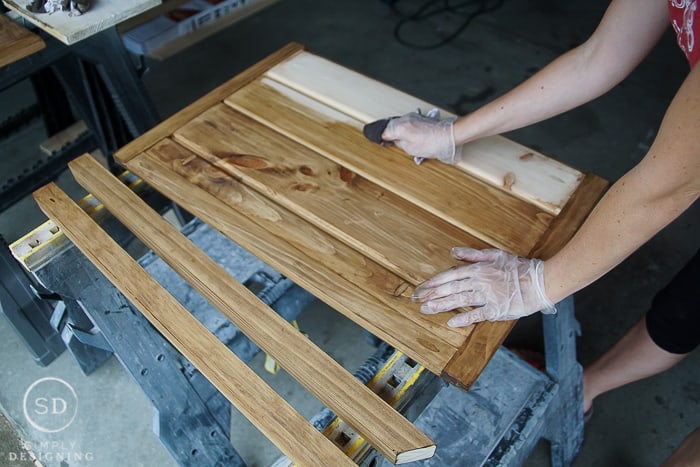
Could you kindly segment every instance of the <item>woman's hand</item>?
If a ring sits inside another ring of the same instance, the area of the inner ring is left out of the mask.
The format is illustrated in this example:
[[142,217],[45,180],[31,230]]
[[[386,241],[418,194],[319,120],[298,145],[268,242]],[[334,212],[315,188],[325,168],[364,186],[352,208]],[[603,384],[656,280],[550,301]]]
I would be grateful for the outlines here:
[[485,320],[491,321],[512,320],[541,311],[553,314],[556,310],[544,291],[543,260],[519,257],[498,249],[479,250],[463,247],[455,247],[451,253],[454,258],[471,263],[453,268],[438,274],[416,288],[411,299],[422,303],[420,311],[427,314],[439,313],[463,307],[475,307],[474,310],[462,313],[450,319],[448,325],[452,327],[466,326]]
[[457,162],[453,123],[457,119],[453,117],[443,120],[439,120],[439,111],[435,109],[423,115],[418,112],[413,112],[390,120],[382,134],[382,141],[391,142],[409,155],[415,158],[428,158],[437,159],[445,163],[452,164]]

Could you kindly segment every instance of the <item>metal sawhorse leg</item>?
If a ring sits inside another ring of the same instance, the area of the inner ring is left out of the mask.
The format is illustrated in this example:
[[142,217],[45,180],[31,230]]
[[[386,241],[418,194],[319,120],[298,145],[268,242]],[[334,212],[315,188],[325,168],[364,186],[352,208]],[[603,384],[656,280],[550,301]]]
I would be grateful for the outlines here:
[[414,421],[416,425],[437,443],[438,448],[434,457],[415,464],[423,466],[520,466],[525,462],[540,439],[545,439],[550,443],[552,467],[569,466],[578,454],[583,438],[582,387],[582,368],[576,360],[575,341],[580,332],[574,313],[573,297],[570,297],[558,304],[558,314],[543,316],[545,347],[546,373],[536,369],[516,355],[501,346],[477,381],[467,393],[452,386],[445,386]]

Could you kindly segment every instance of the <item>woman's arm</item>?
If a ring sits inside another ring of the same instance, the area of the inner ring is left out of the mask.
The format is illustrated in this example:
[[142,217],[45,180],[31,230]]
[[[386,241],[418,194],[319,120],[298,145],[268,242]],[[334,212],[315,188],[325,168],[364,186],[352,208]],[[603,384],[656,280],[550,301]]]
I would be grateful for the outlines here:
[[668,109],[652,147],[642,161],[613,185],[569,243],[544,265],[546,293],[553,301],[557,301],[586,286],[609,271],[656,234],[695,202],[700,195],[700,67],[696,66],[690,73],[679,90]]
[[601,95],[619,83],[642,61],[670,24],[667,6],[665,0],[614,0],[610,5],[597,29],[585,43],[561,56],[523,83],[490,103],[455,121],[437,121],[414,114],[391,120],[382,135],[383,141],[390,141],[412,156],[436,158],[449,163],[454,161],[455,147],[472,140],[513,130],[538,122],[572,109]]
[[673,100],[663,120],[657,137],[644,159],[612,186],[576,234],[560,251],[547,261],[523,258],[498,250],[474,250],[466,248],[453,248],[454,258],[472,263],[442,272],[417,287],[412,297],[416,301],[422,302],[421,311],[425,313],[437,313],[463,307],[474,306],[479,307],[454,317],[447,323],[451,326],[466,326],[479,321],[514,319],[547,309],[552,310],[552,304],[585,287],[612,269],[694,203],[700,196],[700,78],[699,65],[688,76]]
[[561,56],[523,83],[499,98],[454,122],[455,141],[457,145],[482,137],[498,134],[517,129],[546,119],[572,109],[596,98],[608,91],[629,75],[644,58],[659,40],[663,33],[670,26],[667,3],[663,0],[615,0],[610,5],[596,30],[586,42]]

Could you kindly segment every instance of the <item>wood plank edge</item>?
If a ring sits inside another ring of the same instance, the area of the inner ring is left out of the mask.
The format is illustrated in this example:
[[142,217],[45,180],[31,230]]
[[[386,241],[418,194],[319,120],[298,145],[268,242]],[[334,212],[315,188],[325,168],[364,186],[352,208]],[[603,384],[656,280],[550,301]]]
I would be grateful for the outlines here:
[[592,210],[605,193],[610,184],[610,182],[592,173],[586,173],[579,186],[560,213],[552,222],[549,227],[532,249],[529,256],[544,259],[549,259],[567,243],[586,219]]
[[[95,243],[104,243],[112,246],[104,252],[109,255],[109,262],[117,261],[124,264],[128,264],[134,273],[138,272],[138,281],[161,298],[158,302],[158,307],[174,309],[190,323],[187,332],[200,332],[207,337],[207,344],[230,354],[225,364],[234,367],[236,371],[227,371],[226,375],[242,375],[235,387],[248,387],[248,392],[259,392],[276,401],[273,418],[282,417],[293,422],[298,430],[302,431],[323,449],[324,455],[328,455],[340,464],[353,465],[326,437],[317,437],[318,432],[290,405],[217,339],[159,284],[153,279],[85,213],[53,182],[34,192],[34,197],[41,210],[58,225],[64,233],[117,288],[137,307],[140,311],[187,358],[194,363],[198,363],[197,367],[235,405],[253,416],[259,412],[272,412],[271,407],[261,406],[254,410],[246,408],[239,398],[239,391],[233,391],[230,387],[216,383],[221,375],[215,367],[187,348],[178,338],[178,334],[149,310],[147,303],[142,303],[128,284],[134,280],[131,276],[121,277],[111,271],[110,267],[95,254],[93,246],[87,245],[77,237],[70,226],[66,225],[55,210],[60,205],[70,209],[73,222],[94,225],[95,229],[91,229],[91,235]],[[292,458],[299,457],[295,450],[300,444],[281,436],[273,436],[273,442]],[[270,433],[260,421],[256,419],[251,421],[269,437]],[[255,406],[257,399],[252,399]]]
[[441,377],[449,383],[465,391],[473,385],[514,326],[517,321],[500,321],[490,322],[486,321],[475,324],[475,329],[468,337],[461,349],[457,351],[442,371]]
[[402,453],[398,454],[394,463],[398,465],[406,463],[428,459],[434,456],[436,449],[435,445],[417,449],[413,451],[409,451]]
[[295,42],[291,42],[285,46],[269,55],[197,100],[187,106],[137,138],[128,143],[114,153],[115,160],[123,166],[131,159],[152,146],[162,139],[169,136],[180,127],[183,121],[189,121],[202,113],[217,102],[221,101],[226,97],[247,84],[275,65],[304,50],[303,45]]

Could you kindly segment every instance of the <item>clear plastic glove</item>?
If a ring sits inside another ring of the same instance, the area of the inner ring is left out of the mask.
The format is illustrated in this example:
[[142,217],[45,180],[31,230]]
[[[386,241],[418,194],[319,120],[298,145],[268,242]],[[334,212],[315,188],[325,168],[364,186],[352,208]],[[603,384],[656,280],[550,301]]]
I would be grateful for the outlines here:
[[452,248],[451,254],[456,259],[470,262],[471,264],[455,267],[440,273],[417,287],[411,297],[413,301],[421,302],[420,311],[429,315],[464,307],[478,307],[473,310],[459,314],[449,320],[448,325],[452,327],[466,326],[485,320],[491,321],[512,320],[532,314],[538,311],[545,313],[556,313],[554,305],[544,291],[543,260],[519,257],[501,250],[494,249],[480,250],[463,247]]
[[382,134],[382,140],[392,143],[414,158],[433,158],[449,164],[454,164],[457,160],[457,148],[455,147],[454,130],[453,122],[457,119],[453,117],[443,120],[439,120],[439,109],[433,109],[423,116],[420,111],[410,113],[397,118],[391,118]]

